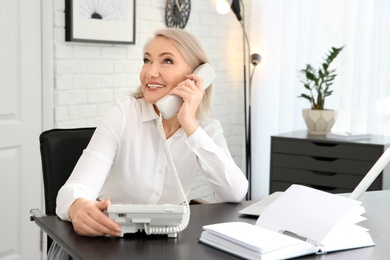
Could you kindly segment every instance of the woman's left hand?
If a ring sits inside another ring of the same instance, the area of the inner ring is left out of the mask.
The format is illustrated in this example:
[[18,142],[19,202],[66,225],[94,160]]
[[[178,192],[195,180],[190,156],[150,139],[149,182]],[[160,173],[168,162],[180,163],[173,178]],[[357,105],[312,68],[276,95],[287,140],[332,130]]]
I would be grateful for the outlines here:
[[179,84],[177,87],[171,90],[170,94],[179,95],[183,100],[183,104],[180,109],[177,115],[177,118],[181,126],[189,137],[198,127],[198,122],[196,118],[196,112],[200,104],[204,94],[203,83],[203,79],[194,74],[189,74],[191,75],[187,75],[187,79]]

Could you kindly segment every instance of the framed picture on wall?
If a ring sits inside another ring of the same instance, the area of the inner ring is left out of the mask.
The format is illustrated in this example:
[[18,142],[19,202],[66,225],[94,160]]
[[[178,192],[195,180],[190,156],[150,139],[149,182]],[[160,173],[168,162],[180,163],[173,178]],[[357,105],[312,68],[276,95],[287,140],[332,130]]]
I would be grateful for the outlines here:
[[135,0],[65,0],[65,40],[72,42],[110,43],[113,44],[135,44]]

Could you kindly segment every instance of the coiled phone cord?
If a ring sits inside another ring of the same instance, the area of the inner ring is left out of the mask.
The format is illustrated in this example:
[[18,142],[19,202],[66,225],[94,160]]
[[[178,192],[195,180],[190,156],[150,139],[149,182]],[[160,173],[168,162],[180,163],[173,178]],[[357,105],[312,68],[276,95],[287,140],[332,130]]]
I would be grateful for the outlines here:
[[165,154],[167,158],[168,165],[172,176],[174,179],[178,193],[184,207],[184,215],[182,220],[180,224],[176,226],[170,227],[150,227],[146,222],[144,228],[146,234],[167,234],[178,233],[184,230],[187,226],[189,222],[190,216],[190,209],[188,201],[182,186],[179,178],[177,172],[171,153],[169,149],[164,130],[162,122],[162,116],[161,113],[157,121],[157,128],[161,138]]

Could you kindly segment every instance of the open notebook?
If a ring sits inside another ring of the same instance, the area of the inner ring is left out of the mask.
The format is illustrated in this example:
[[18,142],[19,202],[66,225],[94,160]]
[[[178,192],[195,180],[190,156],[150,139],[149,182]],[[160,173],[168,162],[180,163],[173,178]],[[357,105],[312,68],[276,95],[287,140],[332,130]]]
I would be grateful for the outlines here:
[[[357,200],[364,194],[372,183],[379,175],[384,169],[390,161],[390,148],[388,148],[377,161],[362,180],[349,196],[349,198]],[[263,211],[266,207],[276,200],[283,192],[275,192],[260,201],[253,204],[239,211],[240,214],[259,216]]]
[[220,223],[203,226],[203,230],[199,241],[214,248],[248,259],[264,260],[271,259],[287,259],[310,254],[322,254],[330,252],[371,246],[375,245],[367,229],[356,224],[366,219],[362,216],[365,210],[360,201],[328,193],[300,185],[293,184],[262,212],[255,225],[243,222],[230,222]]

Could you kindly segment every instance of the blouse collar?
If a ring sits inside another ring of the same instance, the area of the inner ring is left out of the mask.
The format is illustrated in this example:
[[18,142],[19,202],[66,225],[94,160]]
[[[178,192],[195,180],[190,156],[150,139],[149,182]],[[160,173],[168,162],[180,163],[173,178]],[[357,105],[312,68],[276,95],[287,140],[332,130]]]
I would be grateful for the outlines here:
[[153,105],[147,102],[145,102],[147,101],[143,98],[140,99],[141,103],[141,107],[142,121],[150,121],[158,118],[159,116],[155,111]]
[[[159,116],[154,109],[154,106],[146,101],[144,98],[140,98],[141,106],[142,122],[151,121],[157,119]],[[174,134],[173,136],[175,136],[177,135],[178,137],[183,135],[184,134],[184,130],[180,127]]]

